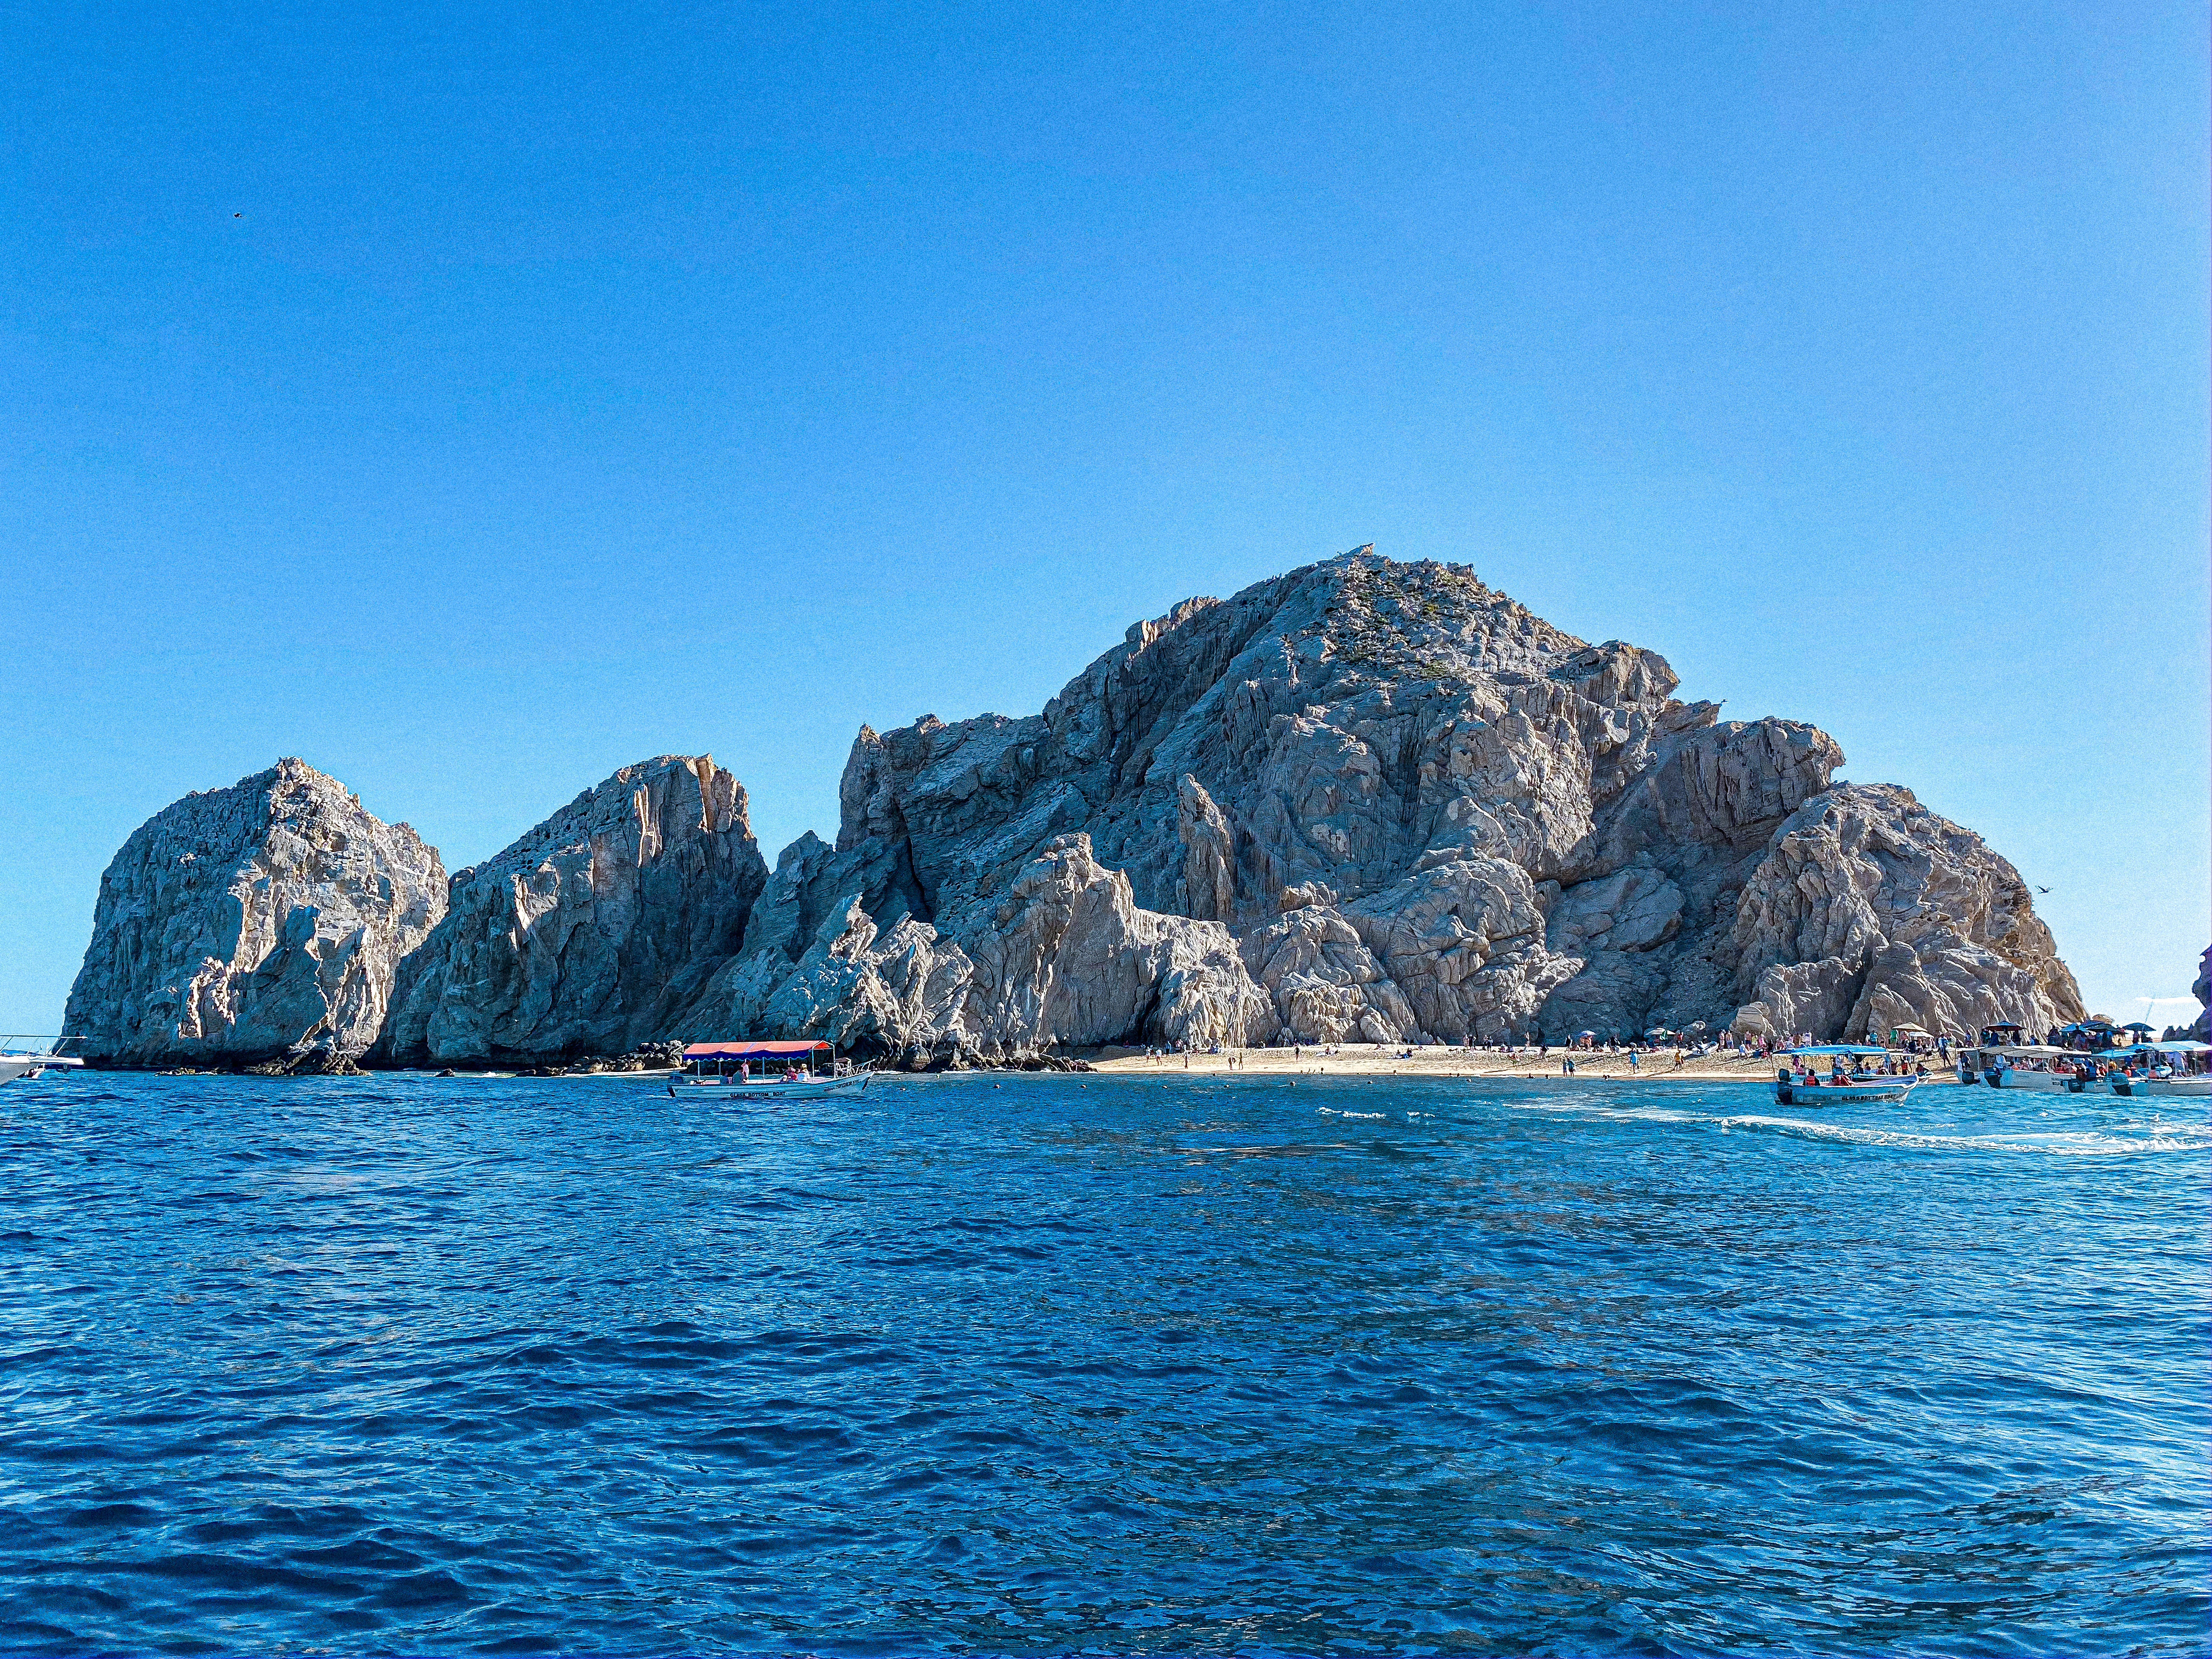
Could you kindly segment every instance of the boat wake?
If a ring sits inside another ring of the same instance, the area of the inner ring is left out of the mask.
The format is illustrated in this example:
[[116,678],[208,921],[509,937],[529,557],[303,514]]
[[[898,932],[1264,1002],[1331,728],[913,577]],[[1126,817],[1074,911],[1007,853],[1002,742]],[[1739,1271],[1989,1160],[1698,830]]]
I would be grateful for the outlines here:
[[2084,1157],[2185,1153],[2212,1150],[2212,1123],[2171,1121],[2157,1119],[2091,1129],[1997,1131],[1982,1133],[1960,1133],[1770,1115],[1699,1113],[1657,1106],[1617,1108],[1565,1101],[1515,1102],[1516,1109],[1595,1117],[1613,1121],[1673,1123],[1734,1132],[1772,1133],[1809,1140],[1936,1152],[1988,1152]]

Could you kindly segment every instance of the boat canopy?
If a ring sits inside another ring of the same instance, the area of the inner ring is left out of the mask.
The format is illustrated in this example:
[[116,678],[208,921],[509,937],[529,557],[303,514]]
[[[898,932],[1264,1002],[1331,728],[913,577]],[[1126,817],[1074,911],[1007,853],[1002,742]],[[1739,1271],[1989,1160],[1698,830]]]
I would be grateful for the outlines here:
[[2212,1051],[2212,1043],[2185,1039],[2156,1042],[2136,1046],[2165,1053],[2197,1053]]
[[687,1061],[704,1059],[724,1060],[751,1060],[800,1057],[831,1049],[834,1045],[824,1040],[799,1040],[795,1041],[737,1041],[687,1044],[683,1053]]
[[2041,1058],[2071,1054],[2080,1052],[2051,1046],[2022,1044],[2002,1046],[1998,1052],[2008,1056],[2024,1056]]
[[1886,1048],[1861,1045],[1838,1044],[1834,1045],[1817,1045],[1789,1048],[1783,1053],[1792,1055],[1884,1055],[1889,1052]]

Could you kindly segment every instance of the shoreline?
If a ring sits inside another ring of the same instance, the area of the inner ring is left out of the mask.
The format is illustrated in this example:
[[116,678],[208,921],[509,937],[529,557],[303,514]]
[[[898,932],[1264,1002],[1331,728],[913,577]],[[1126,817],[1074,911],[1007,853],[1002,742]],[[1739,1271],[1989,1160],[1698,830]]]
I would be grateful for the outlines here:
[[[1394,1076],[1447,1079],[1568,1083],[1585,1081],[1772,1084],[1777,1068],[1773,1060],[1687,1056],[1677,1066],[1671,1051],[1638,1054],[1633,1067],[1627,1052],[1576,1051],[1572,1073],[1559,1070],[1564,1050],[1554,1048],[1547,1058],[1439,1045],[1412,1050],[1382,1043],[1146,1055],[1141,1048],[1112,1045],[1073,1054],[1034,1069],[1020,1063],[908,1070],[895,1066],[878,1067],[877,1076],[890,1079],[981,1076],[1271,1077]],[[661,1082],[676,1073],[666,1068],[611,1066],[574,1071],[495,1065],[452,1068],[369,1067],[343,1071],[295,1073],[237,1068],[88,1066],[88,1072],[176,1076],[285,1076],[316,1078],[396,1076]],[[1921,1086],[1957,1083],[1954,1069],[1948,1063],[1932,1065]]]
[[[1559,1070],[1563,1050],[1554,1048],[1547,1059],[1525,1054],[1512,1058],[1494,1050],[1417,1047],[1407,1059],[1404,1049],[1378,1043],[1304,1049],[1251,1048],[1216,1054],[1169,1054],[1147,1057],[1139,1050],[1105,1048],[1090,1060],[1094,1073],[1115,1075],[1314,1076],[1317,1075],[1435,1077],[1443,1079],[1572,1082],[1584,1080],[1773,1083],[1777,1067],[1772,1059],[1725,1059],[1720,1056],[1687,1057],[1677,1066],[1672,1051],[1639,1054],[1633,1067],[1626,1052],[1577,1051],[1571,1074]],[[1948,1065],[1931,1067],[1922,1085],[1957,1081]]]

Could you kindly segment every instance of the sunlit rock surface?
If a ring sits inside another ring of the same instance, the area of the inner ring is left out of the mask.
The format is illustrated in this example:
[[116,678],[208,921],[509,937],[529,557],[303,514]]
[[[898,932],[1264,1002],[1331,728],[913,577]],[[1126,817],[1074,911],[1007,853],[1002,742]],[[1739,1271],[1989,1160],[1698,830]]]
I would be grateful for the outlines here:
[[706,757],[665,756],[622,769],[486,862],[455,874],[444,920],[402,967],[377,1060],[401,1065],[541,1061],[625,1051],[667,1034],[674,1013],[738,947],[767,872],[750,828],[745,793],[734,777]]
[[[1824,732],[1787,719],[1723,723],[1714,703],[1682,703],[1663,658],[1617,641],[1593,646],[1549,625],[1460,566],[1391,564],[1365,548],[1217,600],[1196,599],[1131,630],[1037,714],[861,731],[846,767],[836,848],[811,837],[787,852],[743,952],[685,1018],[694,1032],[792,1022],[893,1051],[1007,1053],[1115,1039],[1457,1041],[1692,1028],[1853,1037],[1907,1022],[1955,1030],[1999,1016],[2041,1028],[2080,1013],[2077,994],[2014,871],[1969,832],[1931,817],[1901,788],[1829,788],[1842,751]],[[1137,997],[1128,942],[1206,922],[1230,937],[1174,933],[1191,963],[1164,1001]],[[1125,881],[1127,915],[1065,872],[1040,888],[1037,861],[1073,863],[1093,866]],[[891,994],[878,958],[896,962],[906,995]],[[1096,988],[1066,990],[1069,964]]]
[[70,1051],[113,1065],[304,1063],[359,1055],[381,1029],[398,961],[419,945],[446,912],[446,878],[437,854],[405,823],[382,823],[337,781],[289,757],[228,787],[191,794],[162,810],[129,838],[101,878],[90,946],[67,1004],[65,1030],[82,1039]]
[[[309,857],[331,834],[274,836],[261,806],[198,796],[169,811],[227,849],[204,882],[141,846],[171,814],[142,830],[110,872],[80,1000],[110,1048],[150,1058],[215,1042],[246,1050],[320,1041],[358,1048],[382,1024],[372,1060],[403,1064],[555,1060],[672,1038],[809,1035],[915,1064],[1014,1059],[1108,1042],[1470,1042],[1677,1030],[1853,1038],[1908,1024],[1960,1032],[2003,1018],[2041,1031],[2081,1013],[2077,991],[2012,866],[1898,786],[1831,785],[1843,753],[1823,732],[1783,718],[1723,722],[1715,703],[1680,702],[1667,661],[1632,645],[1575,639],[1453,564],[1394,564],[1364,549],[1136,625],[1036,714],[860,730],[843,772],[836,844],[807,835],[763,866],[737,781],[705,757],[665,757],[623,769],[438,895],[434,853],[360,813],[329,781],[315,810],[343,830],[351,862]],[[278,897],[254,898],[260,858]]]

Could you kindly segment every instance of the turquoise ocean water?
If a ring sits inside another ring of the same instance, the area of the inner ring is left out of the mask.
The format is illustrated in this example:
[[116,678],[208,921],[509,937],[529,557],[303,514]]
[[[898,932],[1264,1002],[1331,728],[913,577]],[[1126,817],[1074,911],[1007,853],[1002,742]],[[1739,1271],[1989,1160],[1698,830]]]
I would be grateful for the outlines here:
[[0,1647],[52,1653],[1474,1654],[2173,1654],[2206,1651],[2212,1456],[2212,1115],[2200,1103],[1925,1090],[1909,1106],[1792,1112],[1753,1085],[976,1078],[895,1080],[820,1110],[698,1103],[634,1081],[165,1079],[78,1074],[0,1089]]

